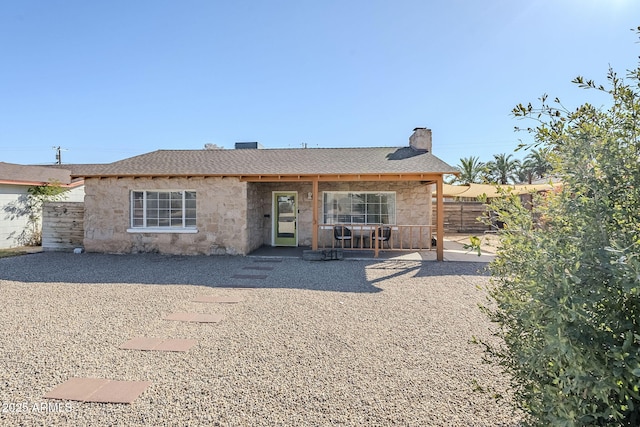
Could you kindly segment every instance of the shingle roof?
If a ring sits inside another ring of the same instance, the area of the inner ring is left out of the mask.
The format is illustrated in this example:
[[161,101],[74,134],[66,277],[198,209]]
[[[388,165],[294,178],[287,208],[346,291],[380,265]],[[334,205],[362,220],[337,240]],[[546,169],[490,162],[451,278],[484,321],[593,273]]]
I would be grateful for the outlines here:
[[74,164],[48,165],[47,167],[51,168],[66,169],[70,172],[72,177],[82,176],[85,174],[91,174],[101,170],[100,168],[107,164],[102,163],[100,164]]
[[0,162],[0,180],[32,185],[56,182],[63,184],[67,184],[71,183],[70,170],[66,169],[54,168],[46,166],[18,165],[10,163]]
[[300,175],[361,174],[410,174],[419,173],[430,174],[453,173],[458,171],[429,152],[417,151],[409,147],[375,147],[373,148],[318,148],[296,149],[249,149],[215,150],[160,150],[104,165],[92,165],[84,170],[80,167],[73,171],[73,176],[182,176],[205,175],[222,176],[245,175]]

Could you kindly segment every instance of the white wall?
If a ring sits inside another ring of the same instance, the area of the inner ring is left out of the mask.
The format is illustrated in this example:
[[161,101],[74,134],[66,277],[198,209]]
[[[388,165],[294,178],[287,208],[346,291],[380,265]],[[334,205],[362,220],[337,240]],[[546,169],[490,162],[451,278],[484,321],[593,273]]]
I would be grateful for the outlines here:
[[27,225],[27,216],[18,216],[10,212],[11,208],[18,205],[20,197],[26,197],[28,186],[8,185],[0,185],[0,248],[7,248],[21,246],[16,239],[21,233]]
[[[21,185],[8,185],[0,184],[0,249],[23,246],[17,239],[28,224],[28,215],[19,216],[11,212],[11,208],[20,204],[20,198],[27,196],[29,186]],[[79,202],[84,201],[84,185],[68,190],[67,197],[62,201]]]
[[84,202],[85,191],[84,190],[84,185],[82,185],[71,189],[67,192],[65,197],[61,200],[59,201],[68,202]]

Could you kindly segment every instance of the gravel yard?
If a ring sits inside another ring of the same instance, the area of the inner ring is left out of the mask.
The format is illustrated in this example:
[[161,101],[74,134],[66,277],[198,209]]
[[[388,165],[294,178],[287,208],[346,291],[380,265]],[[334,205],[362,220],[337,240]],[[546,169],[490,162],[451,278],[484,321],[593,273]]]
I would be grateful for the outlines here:
[[[0,350],[0,425],[269,425],[518,426],[519,416],[491,396],[496,393],[504,395],[507,382],[496,368],[482,363],[482,348],[468,343],[473,335],[489,339],[489,325],[476,306],[485,299],[478,287],[489,279],[478,272],[485,264],[455,262],[361,261],[311,262],[288,258],[278,262],[262,262],[250,257],[181,257],[152,254],[130,255],[78,254],[47,252],[0,259],[0,323],[3,329]],[[73,376],[124,380],[145,380],[153,383],[132,405],[71,402],[42,399],[44,394]],[[138,336],[197,339],[197,345],[186,353],[126,350],[117,349],[121,343]],[[225,319],[216,325],[162,320],[165,315],[178,311],[224,314]],[[191,300],[200,295],[242,296],[245,300],[238,304],[197,303]],[[236,275],[265,274],[265,279],[232,278]]]

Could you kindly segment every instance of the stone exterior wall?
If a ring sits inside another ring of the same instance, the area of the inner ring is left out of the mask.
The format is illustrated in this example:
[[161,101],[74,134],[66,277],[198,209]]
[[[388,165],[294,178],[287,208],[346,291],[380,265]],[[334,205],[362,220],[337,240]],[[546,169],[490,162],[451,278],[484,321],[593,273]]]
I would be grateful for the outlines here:
[[[156,252],[172,254],[204,254],[209,255],[232,254],[246,255],[262,245],[272,245],[272,192],[277,191],[298,192],[298,246],[312,246],[312,236],[313,200],[307,196],[313,191],[311,182],[269,183],[244,183],[235,178],[92,178],[85,181],[85,221],[84,246],[87,251],[117,253]],[[195,190],[197,195],[197,233],[160,233],[127,231],[130,227],[130,192],[135,190]],[[321,182],[319,186],[318,217],[322,223],[322,191],[396,191],[396,219],[398,224],[431,224],[431,186],[416,182]]]
[[264,222],[266,218],[263,216],[266,214],[265,209],[265,205],[266,201],[261,192],[261,188],[260,184],[254,183],[248,183],[247,188],[247,224],[248,246],[249,253],[263,245],[265,240],[264,231],[265,226]]
[[[398,224],[409,225],[426,225],[431,224],[432,201],[431,192],[433,186],[415,182],[319,182],[318,219],[322,224],[322,205],[323,191],[351,191],[355,192],[374,191],[396,191],[396,220]],[[256,184],[262,197],[262,236],[264,245],[272,245],[272,191],[289,191],[298,193],[298,246],[312,246],[312,222],[313,216],[312,212],[313,200],[308,198],[308,193],[312,193],[312,184],[308,182],[292,183],[266,183]]]
[[[147,252],[156,252],[172,254],[205,254],[209,255],[232,254],[247,254],[251,249],[249,242],[247,225],[249,196],[247,189],[247,183],[241,182],[236,178],[197,178],[90,178],[85,181],[85,223],[84,246],[88,252],[126,253]],[[196,233],[173,233],[133,232],[127,231],[130,227],[130,192],[136,190],[196,190],[197,206]]]

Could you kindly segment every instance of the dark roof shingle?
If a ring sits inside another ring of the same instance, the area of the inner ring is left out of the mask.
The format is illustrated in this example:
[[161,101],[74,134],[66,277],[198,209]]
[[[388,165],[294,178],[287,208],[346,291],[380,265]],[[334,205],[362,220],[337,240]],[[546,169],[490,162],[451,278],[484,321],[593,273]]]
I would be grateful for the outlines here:
[[80,167],[73,171],[73,176],[151,176],[156,175],[173,176],[210,175],[222,176],[243,175],[319,175],[342,174],[366,174],[453,173],[458,171],[429,152],[417,151],[409,147],[374,147],[372,148],[328,148],[282,149],[204,150],[160,150],[103,165],[92,165],[84,171]]
[[69,184],[71,181],[70,170],[45,166],[22,165],[2,162],[0,162],[0,180],[16,182],[20,183],[39,184],[57,182],[61,184]]

